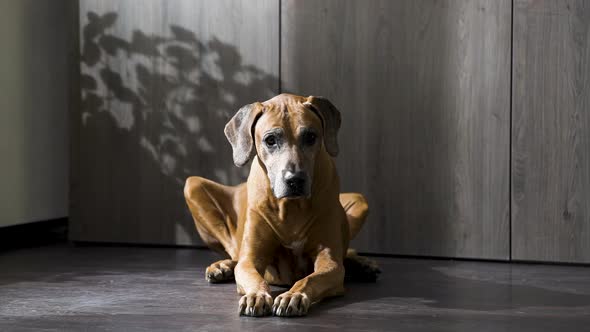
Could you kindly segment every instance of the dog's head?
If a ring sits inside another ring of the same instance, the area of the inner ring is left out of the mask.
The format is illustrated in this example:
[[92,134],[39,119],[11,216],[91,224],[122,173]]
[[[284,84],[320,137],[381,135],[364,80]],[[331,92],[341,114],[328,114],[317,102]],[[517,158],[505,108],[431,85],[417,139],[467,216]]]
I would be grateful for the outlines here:
[[275,198],[296,198],[309,197],[313,180],[315,162],[319,153],[326,152],[333,156],[338,154],[337,134],[341,123],[340,113],[332,103],[323,97],[304,97],[286,94],[282,94],[262,103],[255,103],[247,105],[241,108],[225,127],[225,135],[232,146],[234,163],[238,166],[243,166],[256,154],[263,165],[269,180]]

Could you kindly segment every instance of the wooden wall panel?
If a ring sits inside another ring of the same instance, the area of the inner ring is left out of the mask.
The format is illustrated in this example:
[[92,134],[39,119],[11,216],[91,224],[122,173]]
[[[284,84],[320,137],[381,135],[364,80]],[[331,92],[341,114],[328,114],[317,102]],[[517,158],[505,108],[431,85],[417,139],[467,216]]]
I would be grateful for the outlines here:
[[542,1],[516,0],[514,6],[514,41],[512,163],[512,255],[514,259],[590,263],[590,2],[584,0],[572,1]]
[[371,212],[364,230],[354,244],[363,251],[380,253],[509,259],[509,157],[511,2],[507,0],[471,1],[351,1],[331,0],[317,1],[283,0],[282,4],[281,75],[283,91],[306,95],[324,95],[333,101],[343,113],[343,126],[339,136],[341,148],[338,164],[344,190],[363,192],[368,198]]
[[191,175],[200,175],[228,184],[235,184],[244,179],[247,170],[234,168],[231,158],[231,150],[223,134],[223,126],[239,107],[254,100],[264,100],[278,93],[278,4],[278,0],[242,1],[219,0],[181,1],[152,0],[148,1],[118,1],[80,0],[81,104],[72,114],[72,172],[70,222],[72,240],[164,244],[196,244],[198,238],[184,202],[182,191],[185,178]]

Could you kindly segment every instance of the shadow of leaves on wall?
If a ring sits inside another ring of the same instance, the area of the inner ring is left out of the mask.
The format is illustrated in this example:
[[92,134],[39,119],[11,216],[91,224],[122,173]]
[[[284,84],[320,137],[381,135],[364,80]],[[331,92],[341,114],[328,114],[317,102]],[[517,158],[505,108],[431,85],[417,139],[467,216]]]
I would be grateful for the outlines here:
[[[120,237],[125,243],[125,238],[146,239],[139,242],[165,241],[166,236],[147,234],[134,236],[132,232],[158,232],[181,219],[189,234],[194,234],[192,222],[185,210],[182,187],[186,178],[192,175],[204,176],[225,184],[236,184],[246,179],[248,167],[238,168],[233,165],[231,149],[223,134],[224,125],[242,105],[264,97],[272,97],[276,92],[278,79],[254,66],[245,64],[237,48],[216,38],[205,41],[199,40],[194,32],[177,25],[169,25],[169,32],[163,35],[148,34],[136,29],[127,40],[116,33],[118,15],[112,12],[102,15],[92,12],[87,12],[88,23],[81,30],[81,77],[80,136],[84,146],[95,151],[81,151],[81,163],[89,163],[79,168],[84,171],[96,170],[96,174],[88,176],[89,181],[96,181],[98,186],[93,189],[106,197],[81,197],[80,201],[102,201],[110,211],[101,215],[125,219],[126,225],[119,230],[129,233]],[[156,204],[163,212],[151,211],[146,205]],[[147,218],[173,219],[168,220],[146,221]],[[103,167],[112,169],[102,173],[98,170]],[[138,228],[134,229],[132,218]],[[159,224],[154,227],[148,223]]]

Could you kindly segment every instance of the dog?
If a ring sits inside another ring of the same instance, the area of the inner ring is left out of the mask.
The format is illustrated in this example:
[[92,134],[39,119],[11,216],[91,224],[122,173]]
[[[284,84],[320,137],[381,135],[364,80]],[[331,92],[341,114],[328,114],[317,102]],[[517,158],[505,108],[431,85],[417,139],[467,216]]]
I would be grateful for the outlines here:
[[[227,186],[196,176],[187,178],[184,194],[198,232],[205,244],[227,257],[210,265],[206,270],[206,279],[211,283],[236,280],[238,294],[242,295],[238,305],[239,314],[249,316],[301,316],[307,313],[311,304],[328,297],[343,294],[345,274],[373,281],[380,272],[374,261],[358,255],[347,246],[364,224],[368,213],[368,203],[360,193],[340,193],[339,179],[333,158],[339,153],[337,136],[341,123],[340,111],[324,97],[305,97],[288,94],[282,94],[264,102],[257,102],[241,107],[225,127],[224,132],[232,148],[234,164],[240,168],[252,160],[247,182],[234,186]],[[272,300],[270,285],[286,286],[291,288]]]

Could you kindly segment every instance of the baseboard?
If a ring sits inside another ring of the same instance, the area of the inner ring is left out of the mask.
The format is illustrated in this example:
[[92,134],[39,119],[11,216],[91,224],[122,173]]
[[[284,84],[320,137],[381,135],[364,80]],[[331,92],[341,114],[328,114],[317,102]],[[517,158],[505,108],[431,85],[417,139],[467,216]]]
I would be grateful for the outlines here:
[[68,218],[60,218],[45,221],[41,221],[4,227],[0,229],[0,250],[19,248],[35,247],[47,245],[67,242]]

